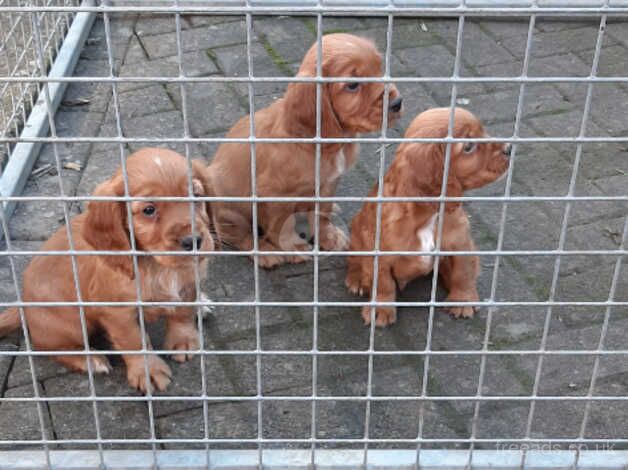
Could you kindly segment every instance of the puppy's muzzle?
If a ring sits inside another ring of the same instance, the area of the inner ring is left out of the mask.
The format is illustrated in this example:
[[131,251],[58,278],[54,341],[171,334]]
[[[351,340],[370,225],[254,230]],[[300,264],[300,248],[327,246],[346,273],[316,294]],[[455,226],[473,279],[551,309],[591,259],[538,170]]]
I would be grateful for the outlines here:
[[402,105],[402,97],[398,96],[400,97],[395,98],[391,103],[390,101],[389,107],[390,111],[394,112],[396,113],[401,111]]
[[195,234],[197,235],[190,235],[183,238],[180,242],[181,247],[186,251],[192,251],[196,245],[196,249],[200,249],[202,244],[203,238],[201,235]]

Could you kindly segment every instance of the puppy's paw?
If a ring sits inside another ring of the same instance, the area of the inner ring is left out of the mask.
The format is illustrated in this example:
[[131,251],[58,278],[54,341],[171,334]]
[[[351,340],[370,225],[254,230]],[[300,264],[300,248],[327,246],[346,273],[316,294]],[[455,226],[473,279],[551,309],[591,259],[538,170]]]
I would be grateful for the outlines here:
[[[207,318],[207,316],[213,312],[215,308],[213,305],[203,305],[199,307],[199,312],[203,320]],[[212,299],[208,297],[205,293],[201,292],[199,298],[200,301],[204,303],[208,302],[212,302]]]
[[98,374],[109,374],[112,369],[111,365],[109,361],[106,356],[100,355],[89,356],[89,359],[93,373]]
[[[391,325],[395,323],[397,318],[396,311],[396,307],[380,307],[376,308],[375,317],[375,325],[378,327],[385,327]],[[362,317],[364,321],[365,326],[369,326],[371,323],[371,312],[372,308],[367,305],[362,308]]]
[[361,296],[367,295],[370,291],[369,287],[362,284],[361,279],[361,273],[349,273],[345,280],[345,285],[351,294]]
[[127,367],[127,377],[129,385],[134,388],[139,390],[143,393],[152,392],[154,386],[158,391],[163,391],[170,384],[172,373],[170,367],[160,358],[156,356],[150,356],[145,358],[148,368],[149,382],[146,381],[146,373],[144,363],[144,357],[138,355]]
[[327,224],[323,230],[323,227],[320,231],[319,243],[321,248],[326,251],[341,251],[346,250],[349,246],[349,239],[343,230],[332,224]]
[[[258,263],[261,268],[268,269],[272,269],[288,262],[285,256],[275,255],[260,255],[258,259],[259,259]],[[253,257],[250,258],[253,260]]]
[[[453,306],[444,308],[446,312],[456,318],[472,318],[479,309],[477,306],[463,305],[465,306]],[[471,302],[480,301],[477,292],[469,294],[461,293],[450,293],[445,302]]]
[[[178,326],[171,326],[166,333],[166,338],[164,344],[165,349],[179,351],[190,351],[199,350],[200,346],[199,339],[199,334],[196,328],[192,326]],[[179,354],[173,354],[171,358],[177,362],[184,362],[192,358],[194,354],[188,353],[183,353]]]
[[477,307],[469,306],[460,306],[456,307],[449,307],[445,310],[455,318],[459,319],[460,318],[472,318],[477,311]]

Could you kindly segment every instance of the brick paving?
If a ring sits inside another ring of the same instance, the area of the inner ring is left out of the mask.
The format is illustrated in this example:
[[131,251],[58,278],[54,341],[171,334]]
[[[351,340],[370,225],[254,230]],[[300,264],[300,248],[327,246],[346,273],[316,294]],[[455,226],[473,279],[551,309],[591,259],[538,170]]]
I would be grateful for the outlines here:
[[[341,351],[366,349],[370,338],[357,308],[320,308],[318,348],[339,353],[318,358],[316,394],[328,396],[364,395],[367,390],[367,358],[343,355]],[[112,15],[111,27],[116,71],[120,76],[178,75],[175,23],[171,16]],[[247,73],[245,21],[238,17],[184,16],[181,22],[185,73],[191,76],[241,76]],[[208,402],[206,417],[201,401],[161,401],[153,404],[155,434],[159,438],[201,438],[206,418],[210,438],[256,438],[257,412],[255,401]],[[390,71],[393,76],[447,76],[453,71],[457,25],[455,20],[406,18],[395,20]],[[465,23],[460,72],[464,76],[508,76],[521,74],[528,23],[468,19]],[[598,23],[539,21],[536,27],[529,69],[532,76],[589,75]],[[125,83],[118,88],[124,136],[143,137],[179,137],[183,135],[180,87],[155,83]],[[521,136],[576,136],[580,127],[587,84],[550,83],[526,85]],[[305,50],[315,40],[315,22],[308,18],[287,17],[253,19],[253,74],[279,76],[294,73]],[[577,149],[573,143],[525,143],[518,147],[512,182],[512,195],[566,195]],[[190,132],[193,137],[220,137],[249,108],[246,83],[186,85]],[[62,105],[55,119],[61,136],[116,136],[111,84],[90,82],[69,85],[64,101],[88,100],[83,106]],[[548,250],[557,248],[564,202],[512,202],[508,206],[503,249]],[[617,249],[628,208],[625,202],[579,202],[571,205],[565,249]],[[583,144],[575,195],[625,195],[628,187],[628,147],[623,143]],[[569,256],[562,259],[556,293],[556,301],[605,301],[608,296],[615,259],[609,256]],[[547,301],[555,257],[502,257],[495,299],[510,301]],[[114,171],[119,161],[119,144],[58,144],[60,158],[81,163],[82,171],[64,170],[61,178],[68,194],[87,195]],[[483,120],[492,135],[512,135],[520,85],[483,83],[458,86],[458,98]],[[489,348],[497,350],[529,350],[539,348],[547,309],[517,306],[493,311]],[[553,308],[547,343],[548,349],[596,349],[605,309],[569,306]],[[306,308],[261,308],[261,339],[264,350],[311,350],[313,310]],[[482,393],[499,396],[524,396],[532,394],[538,357],[527,355],[492,355],[487,358]],[[256,395],[256,357],[252,355],[208,355],[205,360],[207,394],[224,396]],[[253,309],[219,307],[204,322],[205,343],[208,350],[254,349],[256,341]],[[311,394],[312,358],[277,354],[261,358],[263,395],[302,396]],[[35,250],[63,221],[63,208],[52,200],[20,203],[9,224],[14,247]],[[478,388],[480,356],[452,355],[431,358],[427,388],[429,395],[474,395]],[[541,373],[539,395],[586,395],[594,362],[593,356],[546,356]],[[423,360],[415,356],[376,356],[373,366],[373,395],[419,395],[422,387]],[[595,85],[587,136],[627,136],[628,84]],[[254,295],[252,264],[243,257],[215,258],[205,288],[211,298],[222,301],[251,301]],[[142,439],[150,436],[149,411],[146,402],[106,402],[97,406],[103,438]],[[309,438],[312,407],[308,401],[266,401],[261,409],[264,438]],[[481,404],[476,436],[495,439],[524,437],[530,402],[500,400]],[[60,402],[44,403],[43,412],[47,434],[58,439],[86,439],[96,437],[91,403]],[[317,433],[320,438],[361,438],[364,434],[365,412],[364,401],[322,401],[316,409]],[[424,437],[466,439],[471,433],[474,403],[450,400],[426,403]],[[585,406],[583,401],[540,402],[532,419],[531,436],[542,438],[576,438]],[[371,438],[413,438],[417,435],[419,410],[417,401],[383,401],[372,403]],[[313,267],[312,263],[260,273],[262,300],[292,301],[312,299]],[[437,311],[431,345],[434,350],[481,349],[488,314],[484,309],[471,321],[456,321]],[[376,350],[420,350],[426,346],[427,309],[401,308],[396,326],[375,332]],[[43,396],[76,396],[89,394],[86,376],[70,373],[48,360],[35,359],[38,387]],[[450,87],[444,84],[399,84],[406,108],[405,116],[390,134],[397,137],[420,110],[450,104]],[[32,403],[0,402],[0,440],[40,438],[37,408]],[[585,438],[624,438],[628,430],[628,408],[621,402],[594,402]],[[597,73],[603,76],[628,76],[628,36],[625,22],[608,24]],[[478,248],[495,250],[502,204],[473,202],[466,204]],[[339,195],[365,195],[378,175],[378,147],[364,144],[358,164],[341,181]],[[2,355],[0,359],[0,392],[3,397],[34,396],[27,359]],[[74,74],[78,76],[107,75],[108,67],[102,18],[97,19]],[[628,363],[623,355],[602,358],[595,394],[624,395],[628,394]],[[325,18],[325,31],[348,31],[374,39],[383,51],[386,34],[385,18]],[[344,262],[334,257],[320,259],[320,300],[354,300],[343,288]],[[200,359],[173,366],[174,380],[164,396],[201,394]],[[127,386],[122,365],[116,360],[112,375],[95,379],[97,394],[111,396],[137,395]],[[625,350],[628,308],[614,308],[604,348]],[[46,174],[29,179],[24,195],[57,195],[58,175]],[[285,84],[261,84],[255,88],[255,107],[265,106],[281,94]],[[0,299],[16,299],[9,267],[5,256],[0,262]],[[400,296],[402,300],[428,300],[431,279],[418,280]],[[482,257],[481,298],[488,298],[495,257]],[[202,143],[189,146],[192,156],[211,160],[216,144]],[[615,300],[628,301],[628,269],[622,269]],[[16,336],[0,339],[2,350],[24,349],[23,340]],[[53,148],[45,144],[36,167],[55,161]],[[502,195],[504,182],[473,193],[479,195]],[[341,216],[347,223],[359,207],[346,203]],[[150,326],[154,344],[159,346],[164,328]],[[17,260],[20,273],[27,260]],[[389,162],[394,147],[387,148]]]

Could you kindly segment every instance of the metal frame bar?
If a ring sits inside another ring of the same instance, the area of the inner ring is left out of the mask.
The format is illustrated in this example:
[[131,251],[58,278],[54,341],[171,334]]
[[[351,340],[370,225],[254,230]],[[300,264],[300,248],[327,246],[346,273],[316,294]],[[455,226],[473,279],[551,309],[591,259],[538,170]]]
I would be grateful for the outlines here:
[[[362,452],[357,450],[336,451],[332,450],[318,450],[313,463],[309,451],[297,450],[263,450],[262,455],[262,468],[270,470],[286,468],[286,462],[290,462],[290,468],[296,470],[316,468],[323,470],[350,470],[364,468],[365,463],[369,468],[405,470],[423,469],[430,470],[462,470],[467,468],[466,451],[423,450],[417,467],[414,452],[405,450],[369,450],[367,462],[363,461]],[[51,451],[51,466],[46,464],[40,452],[0,452],[0,468],[8,470],[74,470],[98,467],[100,461],[97,453],[90,451]],[[522,451],[512,450],[491,451],[475,450],[471,462],[472,468],[477,470],[510,469],[523,469],[519,464]],[[158,451],[156,465],[163,470],[197,470],[206,469],[206,454],[201,451]],[[104,451],[104,466],[110,470],[149,470],[154,463],[152,453],[148,451]],[[259,468],[258,451],[237,451],[215,450],[212,454],[212,470],[246,470]],[[577,468],[581,470],[598,470],[602,468],[620,468],[628,465],[628,453],[624,451],[606,452],[582,450]],[[542,469],[573,468],[577,458],[575,450],[553,452],[551,460],[547,458],[547,452],[541,449],[528,451],[528,463],[525,469]]]
[[[593,439],[585,437],[592,403],[626,403],[628,396],[594,395],[601,358],[628,356],[628,349],[604,350],[612,309],[628,306],[628,302],[615,299],[628,237],[628,216],[619,248],[610,250],[567,250],[565,240],[571,206],[577,202],[628,202],[628,196],[575,196],[574,191],[583,144],[605,142],[626,143],[628,137],[590,137],[585,132],[594,84],[628,84],[628,77],[596,77],[596,71],[607,19],[628,17],[628,0],[584,0],[576,4],[559,0],[504,0],[498,4],[485,0],[442,0],[407,2],[391,0],[358,1],[346,6],[323,0],[307,0],[296,5],[290,0],[228,0],[209,7],[182,0],[167,0],[126,6],[106,0],[97,5],[87,0],[80,7],[40,5],[6,7],[0,2],[0,14],[30,14],[38,56],[39,77],[0,77],[0,85],[41,86],[42,96],[34,117],[42,122],[37,131],[0,139],[0,143],[36,152],[42,143],[51,143],[59,170],[58,143],[110,143],[118,145],[125,186],[124,197],[65,196],[59,176],[59,197],[17,196],[17,189],[6,193],[0,180],[0,202],[7,208],[1,221],[8,248],[0,256],[8,257],[17,294],[16,302],[0,301],[0,307],[18,307],[27,344],[26,351],[0,351],[0,356],[28,357],[34,390],[32,397],[0,397],[0,403],[32,403],[38,407],[41,440],[0,440],[0,446],[39,446],[44,451],[0,452],[0,469],[43,468],[58,470],[76,468],[179,468],[246,469],[299,468],[338,469],[361,468],[454,469],[603,468],[628,466],[628,452],[593,452],[628,444],[628,439]],[[448,135],[441,139],[408,139],[387,137],[388,92],[384,94],[381,131],[377,137],[323,139],[321,132],[322,85],[346,81],[343,77],[323,77],[322,38],[325,17],[337,15],[379,15],[387,20],[384,76],[350,80],[383,83],[387,91],[392,83],[439,83],[451,85],[450,108],[455,109],[458,86],[475,83],[512,83],[520,86],[513,136],[465,140],[453,137],[453,112],[450,117]],[[568,192],[557,196],[511,196],[513,165],[509,167],[504,195],[485,197],[447,197],[444,189],[438,197],[384,197],[383,188],[386,148],[379,148],[378,194],[373,197],[322,197],[320,189],[321,144],[330,142],[391,144],[410,141],[446,143],[444,182],[445,189],[454,142],[513,142],[513,164],[520,143],[576,143],[576,156]],[[75,251],[69,230],[70,250],[44,252],[12,249],[6,218],[17,202],[45,200],[62,202],[67,225],[69,204],[80,201],[113,200],[126,202],[131,227],[130,201],[153,200],[189,202],[192,217],[196,201],[250,202],[252,206],[253,250],[234,252],[146,252],[137,250],[132,229],[130,251]],[[142,337],[141,350],[105,352],[111,355],[142,355],[148,382],[148,356],[176,352],[150,349],[146,341],[143,308],[154,306],[197,306],[200,350],[175,351],[201,357],[201,391],[199,395],[97,396],[88,360],[89,393],[84,396],[41,396],[33,358],[58,354],[91,356],[104,353],[89,348],[82,309],[95,306],[137,306]],[[190,163],[190,144],[240,142],[250,144],[251,197],[194,197],[190,172],[187,197],[143,198],[129,196],[126,143],[182,143]],[[77,257],[104,254],[132,254],[138,302],[90,302],[79,298],[76,302],[27,302],[20,297],[15,265],[16,256],[71,256],[76,291],[80,292]],[[372,298],[376,298],[378,265],[381,256],[433,254],[436,263],[428,302],[375,301],[333,302],[319,300],[320,257],[355,255],[373,256],[374,274]],[[167,14],[175,19],[178,66],[177,77],[118,77],[114,68],[111,14],[145,12]],[[187,77],[184,72],[181,15],[193,13],[239,15],[246,19],[246,56],[248,71],[243,77]],[[307,15],[316,18],[317,58],[315,77],[255,77],[252,56],[253,24],[257,15]],[[528,71],[536,19],[540,16],[561,17],[568,15],[600,18],[599,31],[590,77],[528,77]],[[397,16],[446,16],[458,19],[453,76],[443,77],[391,77],[392,36]],[[525,56],[520,77],[459,77],[466,17],[500,16],[529,18]],[[255,86],[259,83],[316,83],[316,134],[313,138],[273,139],[255,136]],[[178,85],[181,95],[183,126],[180,138],[123,138],[119,83],[147,82]],[[247,83],[250,137],[241,139],[190,137],[186,84]],[[588,87],[579,134],[571,137],[521,137],[519,133],[527,85],[539,83],[586,83]],[[272,142],[315,143],[315,189],[313,197],[258,197],[256,173],[256,144]],[[110,137],[57,137],[53,115],[67,83],[111,83],[117,135]],[[322,252],[319,246],[320,203],[339,202],[375,202],[378,209],[374,251]],[[382,203],[397,201],[439,202],[436,248],[433,252],[380,250]],[[314,201],[314,246],[311,251],[262,251],[256,229],[259,202]],[[446,201],[494,202],[502,206],[496,250],[445,251],[440,247]],[[559,244],[554,250],[503,250],[507,210],[515,203],[565,201]],[[140,257],[156,254],[195,257],[196,299],[192,302],[144,302],[138,274]],[[271,254],[313,255],[313,297],[310,302],[261,301],[259,256]],[[476,302],[440,302],[436,295],[439,256],[495,256],[489,299]],[[78,351],[34,351],[31,347],[22,308],[32,306],[78,306],[86,349]],[[616,256],[608,300],[563,302],[554,300],[562,256]],[[253,256],[254,289],[252,301],[211,301],[200,296],[199,254],[215,256]],[[500,260],[519,256],[555,257],[550,295],[547,301],[495,301]],[[428,307],[428,326],[425,348],[418,350],[379,351],[375,346],[375,306]],[[481,348],[439,351],[431,348],[436,306],[472,305],[489,307]],[[547,336],[554,306],[596,306],[605,312],[597,348],[584,350],[547,349]],[[205,350],[200,307],[253,307],[255,316],[255,345],[253,349]],[[363,350],[319,350],[319,308],[330,307],[372,307],[368,347]],[[494,309],[503,306],[542,307],[545,322],[539,349],[503,350],[489,348]],[[304,350],[263,350],[261,307],[311,307],[313,331],[311,348]],[[538,395],[544,357],[594,357],[594,367],[586,396]],[[255,357],[256,392],[245,396],[209,395],[206,384],[205,359],[215,355]],[[483,391],[487,359],[495,356],[537,358],[537,367],[533,393],[524,395],[485,395]],[[319,358],[340,355],[367,358],[367,392],[360,396],[321,395],[317,389]],[[428,394],[431,357],[463,355],[481,359],[476,393],[456,396]],[[423,358],[421,394],[380,396],[373,393],[374,358],[402,355]],[[310,357],[312,392],[300,396],[263,394],[262,360],[268,356]],[[577,438],[533,438],[530,433],[536,402],[584,402],[585,412]],[[91,403],[97,432],[95,439],[55,439],[47,434],[42,408],[45,403]],[[151,436],[145,439],[103,439],[97,407],[112,402],[146,403]],[[154,403],[164,401],[202,402],[203,412],[203,438],[159,438],[155,430]],[[222,401],[256,403],[257,436],[249,438],[209,438],[208,405]],[[473,402],[474,410],[469,438],[425,438],[424,407],[429,402]],[[507,402],[530,404],[525,437],[508,439],[477,437],[481,404]],[[415,439],[371,438],[371,404],[390,401],[416,404],[421,413]],[[321,402],[364,402],[364,435],[358,439],[318,438],[316,416]],[[311,419],[309,437],[281,439],[264,437],[264,403],[292,401],[310,404]],[[78,51],[97,13],[104,18],[109,74],[104,77],[66,77],[75,64]],[[67,40],[59,52],[59,61],[72,49],[63,72],[45,74],[47,25],[38,19],[47,12],[77,13]],[[202,444],[203,451],[163,451],[162,444]],[[148,451],[109,451],[105,446],[114,444],[151,445]],[[255,450],[224,451],[215,448],[222,444],[254,444]],[[97,445],[96,451],[56,451],[54,446]],[[266,449],[266,444],[303,445],[310,449],[290,451]],[[460,444],[465,450],[426,450],[425,445]],[[411,450],[374,450],[372,444],[405,445]],[[320,447],[331,444],[360,446],[355,450],[328,450]],[[555,444],[573,450],[559,451],[542,447]],[[482,450],[477,447],[495,446],[497,451]]]
[[[46,135],[49,129],[48,108],[44,100],[39,99],[30,114],[20,137],[15,140],[16,144],[0,179],[0,195],[9,196],[19,195],[24,187],[41,148],[41,142],[28,142],[29,138],[41,137]],[[54,82],[54,78],[60,78],[71,74],[75,67],[83,44],[91,28],[96,15],[89,12],[81,12],[76,15],[59,51],[47,77],[51,79],[49,88],[50,104],[53,114],[60,103],[68,82]],[[3,201],[3,206],[5,217],[10,217],[16,205],[11,201]],[[21,83],[36,83],[29,77],[19,77],[26,80]],[[84,6],[92,5],[94,0],[84,0]],[[46,45],[42,47],[46,52],[50,47]],[[33,8],[31,12],[41,11]]]

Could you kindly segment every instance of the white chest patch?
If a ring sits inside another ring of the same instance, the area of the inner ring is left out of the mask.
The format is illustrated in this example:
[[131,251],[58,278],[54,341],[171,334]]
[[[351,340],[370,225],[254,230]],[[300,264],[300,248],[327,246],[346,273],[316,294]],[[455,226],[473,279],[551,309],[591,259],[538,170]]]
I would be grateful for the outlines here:
[[[436,212],[426,223],[426,224],[417,231],[417,237],[420,243],[420,251],[427,251],[432,252],[435,248],[435,228],[438,215]],[[430,255],[420,255],[421,262],[429,264],[431,266],[433,262],[433,257]]]

